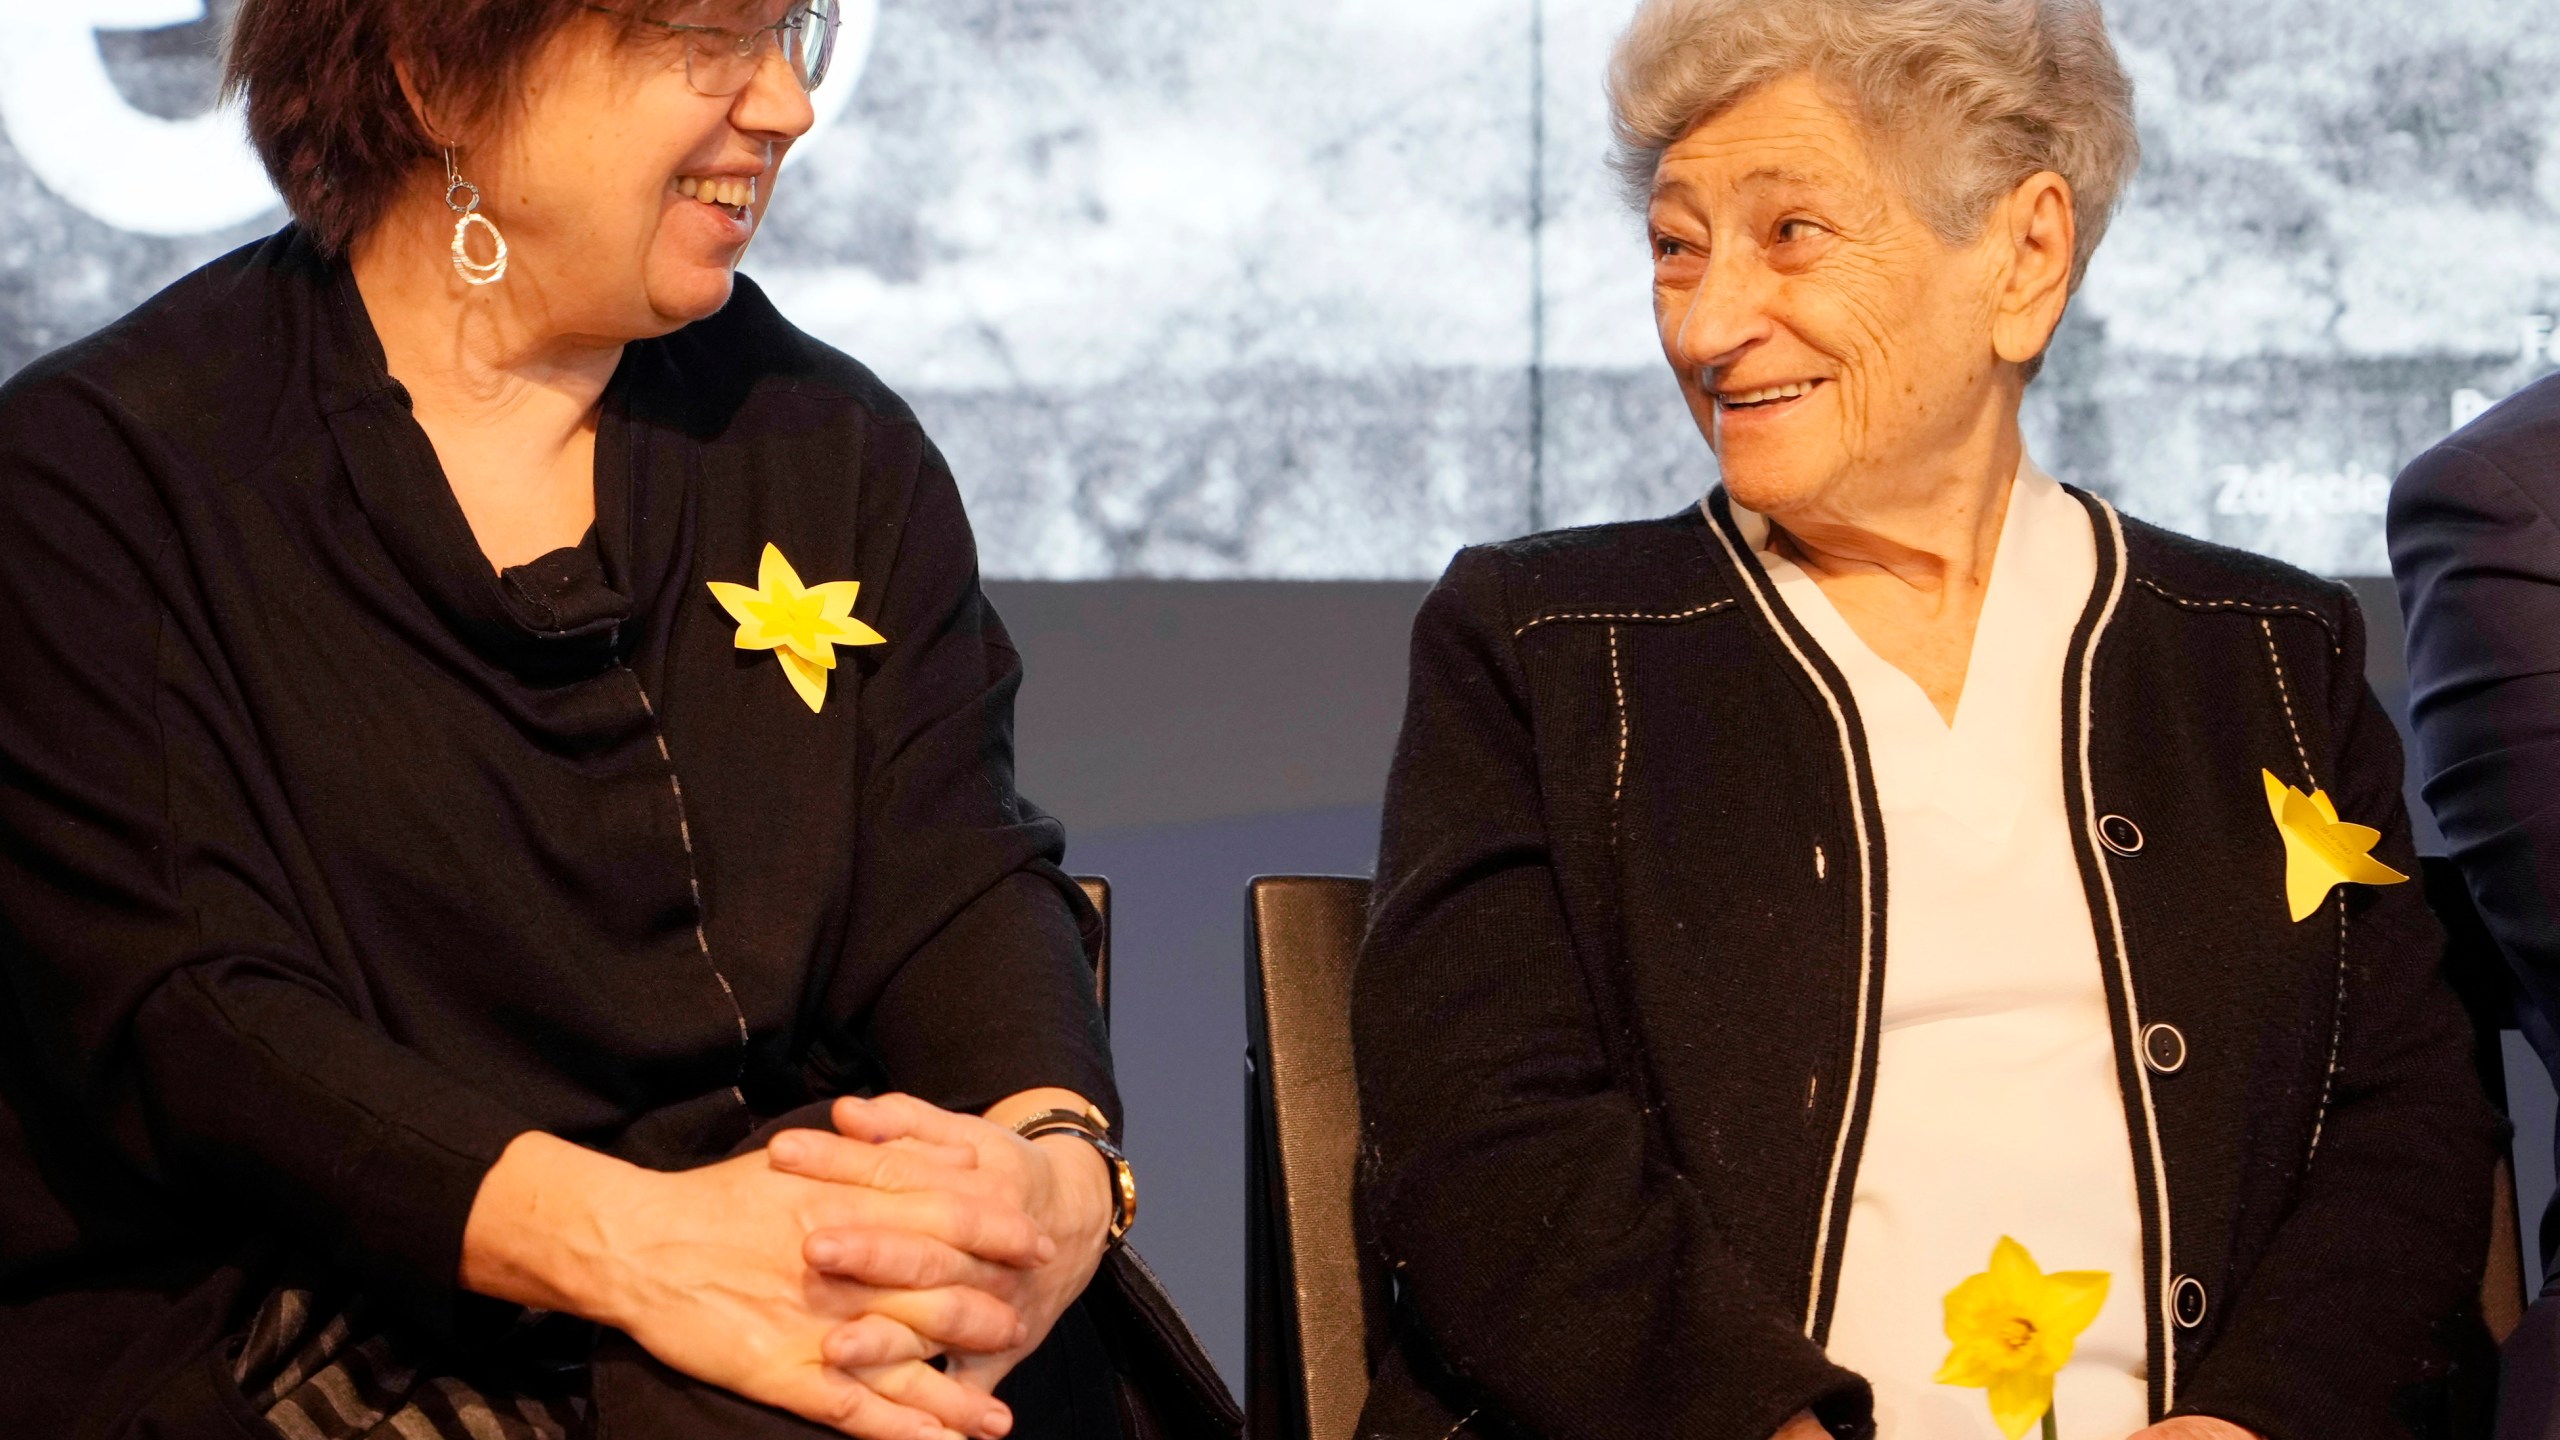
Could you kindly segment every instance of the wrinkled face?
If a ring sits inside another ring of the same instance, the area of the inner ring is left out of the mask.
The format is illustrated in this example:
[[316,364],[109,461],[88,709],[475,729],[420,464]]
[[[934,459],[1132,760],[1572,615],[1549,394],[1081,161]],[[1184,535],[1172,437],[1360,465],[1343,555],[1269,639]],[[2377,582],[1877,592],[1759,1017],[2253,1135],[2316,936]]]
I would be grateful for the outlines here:
[[1855,119],[1807,76],[1766,86],[1674,143],[1659,160],[1649,211],[1658,327],[1666,357],[1737,501],[1778,516],[1813,505],[1840,508],[1935,481],[1932,459],[1952,452],[2019,383],[1994,352],[1993,328],[2002,273],[1991,225],[1983,242],[1951,248],[1924,223],[1880,167]]
[[[489,142],[457,151],[462,176],[483,188],[485,213],[505,232],[512,256],[505,285],[531,287],[558,327],[618,340],[662,334],[715,312],[729,299],[734,269],[771,201],[777,167],[791,144],[814,122],[809,97],[769,36],[762,44],[760,65],[735,95],[702,95],[687,77],[687,40],[645,23],[626,34],[614,17],[584,11],[546,44],[528,69],[521,104],[499,121]],[[782,18],[784,0],[701,0],[664,14],[666,20],[750,30]],[[486,260],[485,237],[474,235],[471,254]]]

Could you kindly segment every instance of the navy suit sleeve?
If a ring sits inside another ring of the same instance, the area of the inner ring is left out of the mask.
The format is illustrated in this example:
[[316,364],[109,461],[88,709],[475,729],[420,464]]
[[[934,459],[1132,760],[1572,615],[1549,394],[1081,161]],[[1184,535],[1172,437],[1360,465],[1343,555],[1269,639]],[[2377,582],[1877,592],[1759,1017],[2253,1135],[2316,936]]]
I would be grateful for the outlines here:
[[2553,1050],[2548,1018],[2560,1014],[2560,529],[2548,506],[2560,493],[2560,464],[2539,475],[2518,475],[2480,451],[2449,443],[2421,456],[2396,482],[2388,519],[2391,558],[2407,623],[2412,720],[2424,770],[2423,791],[2488,927],[2516,972],[2536,1015],[2526,1021],[2547,1057]]

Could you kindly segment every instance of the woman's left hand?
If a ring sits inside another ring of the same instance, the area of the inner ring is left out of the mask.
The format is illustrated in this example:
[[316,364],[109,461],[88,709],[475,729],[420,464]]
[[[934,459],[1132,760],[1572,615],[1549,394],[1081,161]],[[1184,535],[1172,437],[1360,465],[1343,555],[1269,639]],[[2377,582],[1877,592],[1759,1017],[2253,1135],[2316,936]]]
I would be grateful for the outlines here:
[[[950,1352],[948,1374],[964,1386],[987,1393],[1045,1338],[1057,1319],[1088,1285],[1107,1246],[1114,1204],[1108,1167],[1089,1143],[1069,1135],[1027,1142],[997,1121],[949,1112],[908,1095],[837,1100],[832,1116],[840,1134],[796,1130],[777,1137],[768,1149],[775,1167],[811,1178],[906,1191],[994,1198],[1018,1208],[1038,1224],[1056,1246],[1052,1259],[1028,1269],[997,1265],[918,1232],[870,1228],[815,1231],[808,1239],[804,1256],[815,1270],[878,1289],[924,1290],[958,1286],[978,1289],[1013,1307],[1023,1319],[1022,1341],[996,1353]],[[846,1370],[911,1358],[915,1336],[906,1326],[867,1315],[836,1328],[824,1345],[827,1362]],[[1081,1099],[1063,1092],[1031,1092],[997,1107],[991,1115],[1084,1108]]]
[[2128,1440],[2261,1440],[2256,1434],[2232,1423],[2204,1416],[2180,1416],[2162,1421],[2136,1433]]

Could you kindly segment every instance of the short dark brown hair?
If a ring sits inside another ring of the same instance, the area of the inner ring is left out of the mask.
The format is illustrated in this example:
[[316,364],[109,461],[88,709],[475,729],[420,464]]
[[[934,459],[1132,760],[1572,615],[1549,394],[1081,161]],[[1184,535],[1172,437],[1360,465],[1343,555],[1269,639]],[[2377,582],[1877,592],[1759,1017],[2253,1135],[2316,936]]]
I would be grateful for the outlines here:
[[[387,210],[409,170],[441,152],[403,92],[394,61],[404,62],[422,101],[448,126],[471,126],[490,119],[518,91],[524,70],[544,42],[585,8],[584,0],[241,0],[232,22],[224,68],[225,91],[245,98],[249,134],[269,174],[295,216],[325,252],[338,254]],[[616,8],[641,14],[659,8],[645,1]]]

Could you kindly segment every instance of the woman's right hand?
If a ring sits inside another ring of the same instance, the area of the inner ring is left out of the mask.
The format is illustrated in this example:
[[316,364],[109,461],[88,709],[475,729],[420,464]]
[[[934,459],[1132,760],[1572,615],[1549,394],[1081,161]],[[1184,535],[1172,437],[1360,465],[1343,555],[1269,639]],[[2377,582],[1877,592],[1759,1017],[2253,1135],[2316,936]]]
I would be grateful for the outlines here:
[[[805,1178],[776,1170],[762,1151],[686,1172],[650,1172],[534,1131],[516,1139],[484,1181],[466,1228],[462,1280],[467,1289],[529,1306],[572,1313],[621,1329],[675,1370],[864,1440],[958,1440],[961,1435],[1000,1437],[1012,1427],[1008,1409],[923,1363],[944,1348],[997,1351],[1018,1340],[1023,1322],[1010,1306],[979,1289],[876,1290],[820,1275],[806,1264],[801,1249],[813,1230],[885,1226],[923,1232],[998,1265],[1036,1267],[1052,1245],[1028,1216],[992,1200],[958,1205]],[[915,1337],[908,1354],[850,1372],[826,1364],[820,1346],[837,1325],[865,1315],[871,1327],[896,1326]]]

